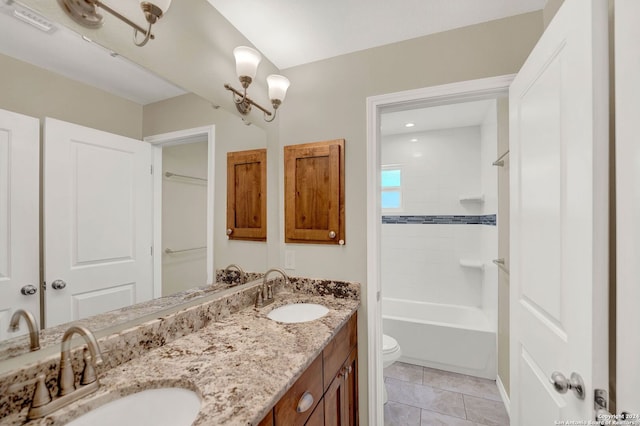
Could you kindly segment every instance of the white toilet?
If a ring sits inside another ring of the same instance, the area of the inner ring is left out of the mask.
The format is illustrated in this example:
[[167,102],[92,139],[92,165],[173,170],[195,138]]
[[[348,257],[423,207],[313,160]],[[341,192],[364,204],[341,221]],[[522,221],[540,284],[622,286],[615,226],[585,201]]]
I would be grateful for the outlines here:
[[[393,337],[383,334],[383,367],[385,368],[390,366],[401,357],[402,353],[401,349],[397,341]],[[385,383],[384,388],[384,403],[386,404],[388,399],[386,387]]]

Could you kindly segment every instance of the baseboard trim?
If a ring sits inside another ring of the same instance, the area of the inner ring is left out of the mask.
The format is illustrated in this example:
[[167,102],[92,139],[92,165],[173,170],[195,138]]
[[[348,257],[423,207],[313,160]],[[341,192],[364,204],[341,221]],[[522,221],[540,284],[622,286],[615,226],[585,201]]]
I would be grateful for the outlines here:
[[500,376],[497,376],[496,381],[497,386],[501,397],[505,406],[506,411],[510,418],[510,401],[509,397],[501,380]]

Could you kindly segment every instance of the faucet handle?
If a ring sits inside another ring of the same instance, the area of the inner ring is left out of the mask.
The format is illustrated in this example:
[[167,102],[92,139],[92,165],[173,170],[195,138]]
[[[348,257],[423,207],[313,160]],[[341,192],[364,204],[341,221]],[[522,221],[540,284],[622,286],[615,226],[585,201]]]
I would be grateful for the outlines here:
[[270,284],[268,284],[267,287],[267,299],[269,300],[273,299],[273,286]]
[[83,349],[84,367],[83,371],[80,384],[83,385],[91,384],[97,380],[97,377],[94,366],[94,361],[88,349],[86,347]]
[[263,298],[262,289],[260,289],[257,291],[256,298],[255,307],[258,308],[262,307],[264,303]]
[[39,374],[36,378],[28,380],[27,381],[9,386],[8,391],[10,392],[14,392],[18,391],[25,386],[30,384],[35,383],[35,387],[34,392],[32,398],[32,402],[31,407],[39,407],[47,404],[52,400],[51,395],[48,388],[46,384],[46,378],[45,374]]
[[45,381],[46,377],[43,373],[37,376],[36,385],[32,401],[31,407],[33,408],[42,406],[47,404],[52,400],[51,395]]

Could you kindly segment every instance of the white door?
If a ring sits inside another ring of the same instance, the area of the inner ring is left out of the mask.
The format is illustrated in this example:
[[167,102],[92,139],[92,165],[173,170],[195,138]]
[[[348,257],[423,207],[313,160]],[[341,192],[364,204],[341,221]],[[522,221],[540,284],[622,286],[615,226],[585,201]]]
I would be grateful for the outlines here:
[[[534,425],[553,425],[555,421],[586,421],[594,419],[593,400],[594,388],[608,388],[607,294],[608,288],[608,103],[607,0],[566,0],[526,61],[510,88],[511,222],[511,251],[511,424],[519,426]],[[556,371],[568,378],[575,372],[583,378],[586,398],[580,400],[572,389],[561,395],[550,383],[550,376]]]
[[150,169],[151,149],[148,143],[53,119],[45,118],[43,151],[44,165],[44,264],[46,288],[45,301],[46,326],[51,326],[115,309],[152,298],[152,233],[151,174]]
[[[39,121],[34,118],[0,109],[0,340],[18,335],[13,333],[8,333],[8,324],[14,310],[21,308],[29,311],[38,319],[40,314],[39,269]],[[28,329],[23,322],[20,326],[20,332],[25,333]],[[23,288],[26,294],[20,293]]]
[[615,4],[615,72],[616,100],[616,158],[617,270],[617,341],[616,378],[617,412],[627,411],[631,413],[640,414],[640,318],[638,314],[638,303],[640,299],[640,200],[640,144],[637,137],[640,132],[640,122],[637,115],[640,110],[640,50],[637,45],[640,38],[640,2],[636,0],[617,0]]

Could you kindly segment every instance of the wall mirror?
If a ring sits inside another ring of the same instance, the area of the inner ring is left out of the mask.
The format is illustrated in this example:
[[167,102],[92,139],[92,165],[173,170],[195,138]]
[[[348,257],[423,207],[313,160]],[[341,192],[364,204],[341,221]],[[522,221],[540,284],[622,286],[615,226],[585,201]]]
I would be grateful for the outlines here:
[[[266,148],[266,131],[256,126],[247,126],[235,115],[216,107],[196,94],[186,93],[178,87],[155,76],[152,70],[147,70],[89,41],[60,24],[27,13],[18,2],[0,2],[0,62],[5,83],[0,83],[0,109],[34,117],[39,126],[37,153],[39,160],[34,169],[41,175],[36,180],[34,200],[40,205],[38,231],[28,243],[39,251],[36,269],[46,268],[44,259],[52,259],[42,241],[45,214],[43,188],[54,188],[43,169],[46,155],[55,155],[55,144],[44,141],[47,132],[59,122],[139,140],[156,135],[179,134],[167,143],[154,145],[156,151],[148,150],[152,162],[161,150],[161,168],[154,171],[154,176],[160,175],[161,188],[151,186],[151,193],[145,195],[151,200],[160,190],[165,204],[151,206],[151,212],[162,210],[162,223],[154,223],[151,215],[143,226],[161,228],[162,246],[154,247],[153,259],[162,259],[162,276],[167,279],[153,295],[162,297],[160,302],[149,302],[140,309],[123,308],[117,318],[93,321],[88,303],[80,314],[98,336],[195,301],[212,293],[201,288],[207,284],[206,257],[211,256],[212,271],[220,270],[235,262],[251,273],[267,270],[267,249],[264,243],[227,240],[226,235],[226,152],[244,149]],[[110,180],[121,182],[123,171],[116,158],[98,154],[91,160],[82,160],[88,153],[78,149],[79,164],[84,165],[86,176],[80,181],[86,192]],[[0,334],[0,370],[38,359],[38,352],[29,353],[26,336],[18,337],[14,334]],[[43,330],[41,356],[46,355],[48,346],[54,352],[60,344],[56,329],[66,329],[66,324]],[[103,218],[117,217],[120,209],[96,199],[84,206],[103,214]],[[48,273],[36,270],[37,280],[23,285],[33,285],[37,293],[31,296],[16,293],[15,299],[33,297],[42,301],[40,285]],[[16,305],[0,306],[0,329],[6,333],[9,318]],[[69,75],[81,76],[102,73],[113,83],[78,81]],[[126,66],[110,68],[99,65],[91,58],[93,54],[106,60],[122,62]],[[100,230],[109,233],[108,241],[118,241],[120,230],[111,223]],[[213,144],[207,141],[205,132],[180,133],[181,130],[213,128]],[[0,250],[0,265],[9,265],[10,249]],[[41,324],[44,303],[38,302],[33,313]],[[0,176],[9,176],[8,162],[0,158]],[[91,238],[85,238],[84,243],[93,253],[105,247],[91,247]],[[6,269],[0,272],[0,288],[10,275]],[[206,237],[208,220],[212,230],[210,239]],[[1,198],[6,213],[9,198]],[[30,62],[34,56],[43,61],[36,65]],[[136,196],[130,202],[141,204],[140,198]],[[23,333],[27,328],[23,321],[19,327]],[[84,142],[93,136],[80,135]],[[47,291],[54,292],[49,279]],[[45,324],[54,323],[45,317]],[[152,270],[148,279],[154,280]],[[0,221],[7,218],[0,213]],[[45,117],[56,119],[46,122]]]

